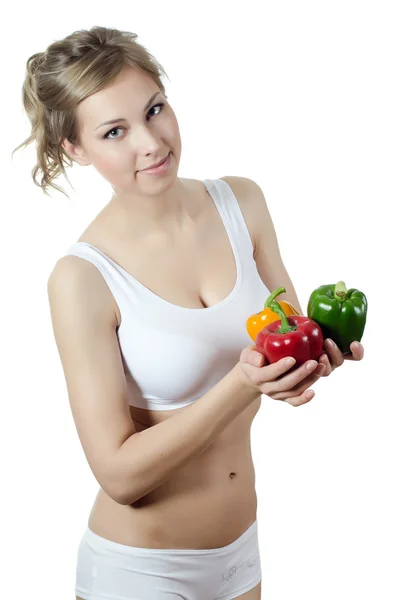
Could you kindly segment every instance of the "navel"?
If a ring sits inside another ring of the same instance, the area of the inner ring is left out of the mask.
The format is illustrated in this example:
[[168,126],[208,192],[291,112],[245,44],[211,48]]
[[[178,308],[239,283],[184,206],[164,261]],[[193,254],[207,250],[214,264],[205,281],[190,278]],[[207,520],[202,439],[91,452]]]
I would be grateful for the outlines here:
[[236,475],[236,473],[235,472],[231,472],[229,475],[230,479],[233,479]]

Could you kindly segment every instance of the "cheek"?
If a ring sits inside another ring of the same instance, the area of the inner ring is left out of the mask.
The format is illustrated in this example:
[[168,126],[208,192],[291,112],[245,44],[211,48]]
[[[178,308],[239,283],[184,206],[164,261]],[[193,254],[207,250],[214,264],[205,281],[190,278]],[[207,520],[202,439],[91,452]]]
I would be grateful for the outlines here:
[[95,168],[101,176],[102,175],[111,185],[117,185],[121,183],[123,177],[125,177],[126,172],[132,175],[134,174],[133,165],[127,163],[127,157],[125,156],[124,162],[121,160],[119,155],[115,153],[110,153],[106,156],[97,156],[95,162],[92,163]]
[[[108,175],[119,173],[125,170],[126,166],[132,162],[131,153],[122,150],[122,144],[110,141],[107,144],[105,139],[103,145],[95,154],[94,160],[93,164],[101,174]],[[125,143],[123,147],[127,147]]]
[[176,140],[180,137],[180,133],[179,124],[175,114],[172,110],[173,109],[169,109],[170,111],[168,115],[168,118],[163,121],[165,131],[167,131],[169,136]]
[[176,124],[168,139],[173,152],[175,158],[179,159],[182,151],[182,142],[179,129],[177,125],[178,124]]

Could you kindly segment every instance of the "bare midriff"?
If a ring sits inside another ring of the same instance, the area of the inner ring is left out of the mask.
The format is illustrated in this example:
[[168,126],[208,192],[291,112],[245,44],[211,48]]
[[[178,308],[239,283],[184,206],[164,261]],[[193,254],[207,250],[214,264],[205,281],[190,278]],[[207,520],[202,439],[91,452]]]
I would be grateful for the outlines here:
[[[206,450],[190,461],[165,483],[133,504],[125,505],[118,504],[100,488],[90,514],[88,522],[89,529],[98,535],[124,545],[146,548],[177,549],[211,549],[225,546],[237,539],[256,520],[257,500],[255,485],[255,475],[250,446],[250,433],[252,422],[259,409],[261,401],[260,395],[249,407],[230,423]],[[131,416],[138,432],[173,416],[177,411],[148,411],[130,406]]]

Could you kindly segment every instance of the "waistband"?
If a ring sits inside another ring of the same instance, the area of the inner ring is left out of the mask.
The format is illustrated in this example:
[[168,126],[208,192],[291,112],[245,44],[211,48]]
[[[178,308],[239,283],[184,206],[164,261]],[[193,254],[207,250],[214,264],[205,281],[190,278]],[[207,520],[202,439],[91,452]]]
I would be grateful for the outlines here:
[[144,548],[126,545],[118,543],[98,535],[87,527],[84,534],[85,541],[90,545],[102,549],[106,549],[114,553],[119,553],[129,555],[145,554],[150,555],[156,554],[157,555],[171,554],[182,555],[221,555],[232,551],[241,545],[250,538],[257,535],[258,531],[257,518],[252,524],[243,534],[230,544],[222,547],[210,549],[174,549]]

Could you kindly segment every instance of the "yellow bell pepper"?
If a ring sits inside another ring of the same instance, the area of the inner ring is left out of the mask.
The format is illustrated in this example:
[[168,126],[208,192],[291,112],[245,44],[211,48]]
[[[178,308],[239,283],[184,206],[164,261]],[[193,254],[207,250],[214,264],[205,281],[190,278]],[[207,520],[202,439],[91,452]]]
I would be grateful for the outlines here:
[[[246,323],[246,328],[248,333],[252,340],[256,343],[257,334],[265,327],[271,323],[280,319],[279,315],[270,309],[269,307],[272,301],[279,295],[286,292],[286,288],[278,288],[268,297],[265,303],[264,308],[261,312],[255,314],[249,317]],[[286,301],[279,301],[279,303],[282,307],[287,317],[293,315],[300,315],[299,311],[290,303]]]

